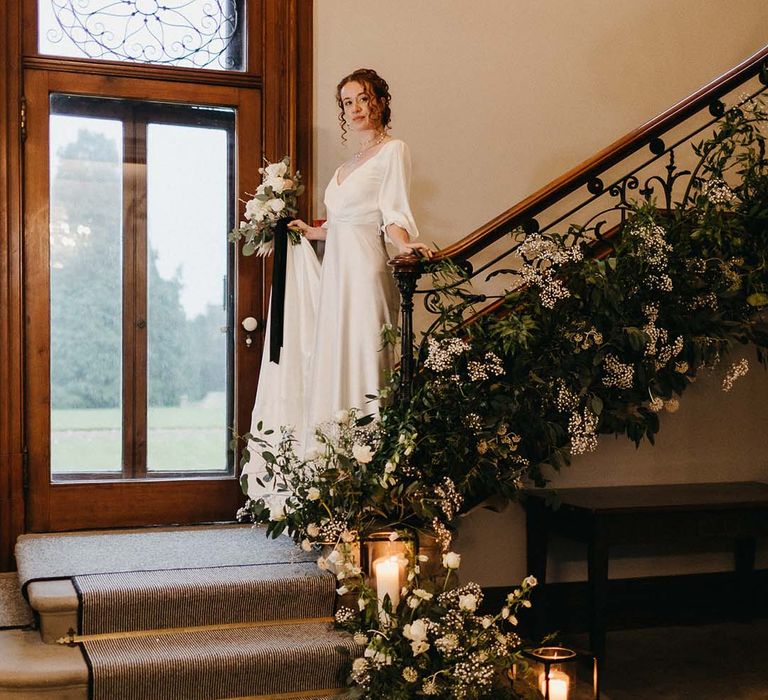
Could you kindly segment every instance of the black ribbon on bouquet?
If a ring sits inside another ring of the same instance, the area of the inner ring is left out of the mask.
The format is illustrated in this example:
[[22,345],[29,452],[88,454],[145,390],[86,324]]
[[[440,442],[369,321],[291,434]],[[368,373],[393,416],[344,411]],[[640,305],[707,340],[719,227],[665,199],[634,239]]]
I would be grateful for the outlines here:
[[270,332],[270,361],[279,364],[281,349],[283,345],[286,277],[286,266],[288,239],[288,218],[283,218],[276,223],[274,233],[273,264],[270,315],[271,313]]

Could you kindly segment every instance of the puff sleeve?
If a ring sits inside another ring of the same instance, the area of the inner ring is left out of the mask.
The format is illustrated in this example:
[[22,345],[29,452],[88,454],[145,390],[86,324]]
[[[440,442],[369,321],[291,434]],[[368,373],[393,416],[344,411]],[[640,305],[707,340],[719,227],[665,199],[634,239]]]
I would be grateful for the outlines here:
[[379,193],[379,207],[382,219],[381,229],[387,241],[391,242],[386,230],[388,224],[395,224],[406,230],[411,241],[419,235],[410,206],[409,198],[411,171],[411,159],[408,147],[404,142],[397,140],[387,149],[385,170]]

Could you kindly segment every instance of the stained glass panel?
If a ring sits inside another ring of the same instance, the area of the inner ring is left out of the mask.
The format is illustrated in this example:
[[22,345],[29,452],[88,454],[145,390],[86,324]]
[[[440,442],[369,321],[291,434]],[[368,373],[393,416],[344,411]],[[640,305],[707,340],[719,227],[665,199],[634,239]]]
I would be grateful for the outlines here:
[[245,70],[244,54],[244,0],[38,0],[38,49],[42,54],[78,58],[86,58],[222,70]]

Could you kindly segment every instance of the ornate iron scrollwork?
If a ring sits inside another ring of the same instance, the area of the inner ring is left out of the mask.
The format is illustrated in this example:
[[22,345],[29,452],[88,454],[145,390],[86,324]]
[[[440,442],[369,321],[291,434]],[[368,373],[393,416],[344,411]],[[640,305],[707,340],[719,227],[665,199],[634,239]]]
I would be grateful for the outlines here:
[[241,0],[51,0],[51,7],[58,26],[49,30],[46,35],[50,43],[57,44],[69,39],[86,57],[91,58],[196,67],[215,67],[229,70],[240,69],[242,60],[239,11]]

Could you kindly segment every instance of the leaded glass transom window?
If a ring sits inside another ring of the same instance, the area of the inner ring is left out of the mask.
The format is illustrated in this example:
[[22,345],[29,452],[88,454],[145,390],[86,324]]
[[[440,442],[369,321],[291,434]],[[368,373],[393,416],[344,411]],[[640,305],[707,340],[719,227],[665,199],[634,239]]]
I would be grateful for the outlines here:
[[38,0],[38,49],[42,54],[78,58],[85,58],[223,70],[245,70],[244,0]]

